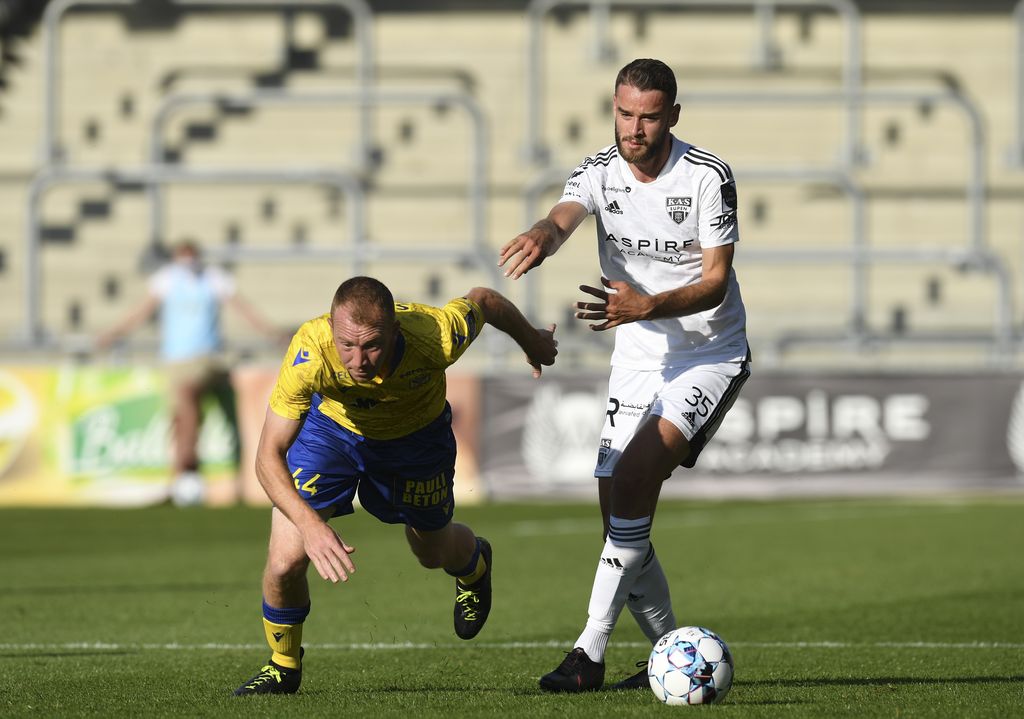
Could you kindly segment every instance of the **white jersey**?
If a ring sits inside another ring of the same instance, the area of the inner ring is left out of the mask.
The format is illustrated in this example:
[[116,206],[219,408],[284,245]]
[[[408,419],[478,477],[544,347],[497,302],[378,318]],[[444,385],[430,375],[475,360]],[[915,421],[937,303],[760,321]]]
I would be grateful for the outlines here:
[[[738,241],[736,189],[730,167],[715,155],[672,137],[671,155],[657,178],[649,183],[638,182],[614,144],[585,159],[568,178],[560,201],[581,203],[597,220],[597,237],[602,274],[610,280],[623,280],[646,294],[656,294],[699,282],[702,275],[702,250]],[[617,327],[611,365],[632,369],[651,370],[695,361],[722,362],[746,360],[748,350],[745,331],[745,311],[734,271],[730,271],[725,299],[718,307],[687,316],[629,323]]]

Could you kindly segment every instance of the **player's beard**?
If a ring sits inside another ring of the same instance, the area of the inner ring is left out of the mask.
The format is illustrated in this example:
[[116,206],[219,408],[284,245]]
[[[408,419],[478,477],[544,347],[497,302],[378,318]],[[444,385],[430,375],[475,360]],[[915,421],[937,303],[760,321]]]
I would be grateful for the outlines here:
[[624,146],[623,140],[616,126],[614,131],[616,144],[620,156],[630,164],[642,164],[658,157],[668,140],[670,130],[666,129],[660,136],[644,138],[642,146],[636,150],[630,150]]

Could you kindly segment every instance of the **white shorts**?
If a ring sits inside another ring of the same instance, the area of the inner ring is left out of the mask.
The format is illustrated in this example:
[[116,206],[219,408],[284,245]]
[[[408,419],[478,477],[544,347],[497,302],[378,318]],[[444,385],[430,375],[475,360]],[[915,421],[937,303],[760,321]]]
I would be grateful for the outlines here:
[[642,371],[612,367],[610,376],[606,419],[602,430],[595,477],[609,477],[623,451],[643,419],[650,415],[662,417],[678,428],[688,440],[691,450],[680,466],[692,468],[702,450],[717,430],[750,374],[749,361],[682,366],[650,371]]

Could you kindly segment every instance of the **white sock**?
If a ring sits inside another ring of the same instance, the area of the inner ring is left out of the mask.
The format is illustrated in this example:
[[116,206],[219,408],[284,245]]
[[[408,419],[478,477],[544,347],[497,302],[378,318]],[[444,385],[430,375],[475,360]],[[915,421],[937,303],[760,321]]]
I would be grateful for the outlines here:
[[582,648],[592,661],[602,663],[609,638],[634,582],[641,569],[650,544],[651,518],[647,517],[636,519],[624,519],[612,516],[609,523],[609,533],[596,572],[589,605],[587,625],[574,646]]
[[652,645],[663,635],[676,627],[667,580],[654,549],[651,543],[641,570],[627,597],[627,606],[639,626]]

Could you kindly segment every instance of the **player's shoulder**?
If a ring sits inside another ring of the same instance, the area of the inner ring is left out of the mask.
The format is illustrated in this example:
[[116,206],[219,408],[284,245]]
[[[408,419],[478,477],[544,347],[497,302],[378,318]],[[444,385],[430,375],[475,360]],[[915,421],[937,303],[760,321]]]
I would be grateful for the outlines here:
[[220,281],[228,280],[232,277],[229,272],[221,266],[214,264],[203,265],[202,272],[203,277],[209,280]]
[[400,302],[395,303],[396,317],[404,324],[411,322],[417,323],[422,322],[435,323],[447,314],[464,314],[468,311],[479,310],[474,303],[465,297],[457,297],[451,299],[442,306],[436,306],[418,303]]
[[295,333],[295,340],[301,345],[300,349],[304,350],[312,355],[319,355],[333,348],[333,335],[328,312],[304,322]]
[[725,183],[734,180],[733,172],[729,164],[720,156],[708,150],[686,142],[676,139],[677,147],[673,150],[678,153],[680,161],[679,165],[694,174],[714,174],[720,183]]
[[619,158],[618,148],[614,143],[593,154],[587,156],[583,160],[575,169],[571,178],[587,172],[592,173],[598,173],[607,172],[609,167]]

